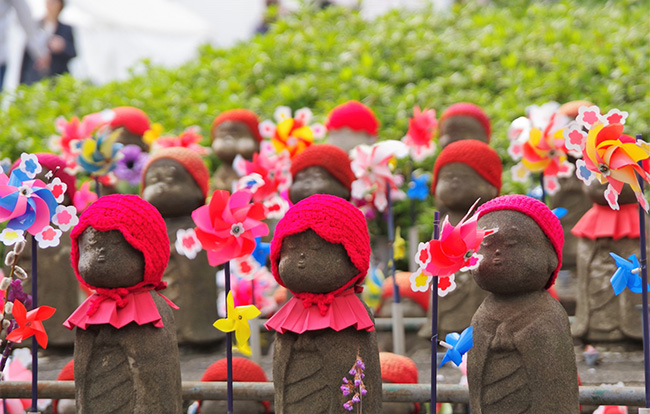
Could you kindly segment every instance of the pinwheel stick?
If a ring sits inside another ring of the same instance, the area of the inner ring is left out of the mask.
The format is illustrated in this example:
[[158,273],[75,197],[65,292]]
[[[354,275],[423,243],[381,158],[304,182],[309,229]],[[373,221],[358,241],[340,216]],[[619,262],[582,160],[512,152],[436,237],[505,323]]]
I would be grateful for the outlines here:
[[[227,414],[233,414],[234,409],[233,406],[234,397],[233,399],[233,374],[232,351],[232,332],[226,332],[226,348],[227,370]],[[230,281],[230,261],[224,263],[225,292],[226,298],[231,290]],[[229,316],[226,308],[226,318]]]
[[[32,339],[32,400],[31,413],[37,413],[38,377],[38,343],[34,336]],[[32,285],[32,309],[36,309],[38,305],[37,296],[37,240],[32,235],[31,252]]]
[[[643,323],[643,339],[645,386],[645,407],[650,409],[650,339],[648,305],[647,278],[646,236],[645,231],[645,212],[642,206],[639,205],[640,246],[640,263],[642,282],[642,303],[643,313],[642,317]],[[643,195],[644,185],[644,180],[637,173],[637,178]],[[641,135],[637,135],[637,140],[642,140]],[[641,161],[638,163],[641,165]]]
[[391,190],[390,183],[386,182],[387,187],[386,191],[388,214],[388,243],[389,253],[390,275],[392,276],[393,288],[393,301],[392,308],[393,330],[393,352],[400,355],[405,355],[405,337],[404,326],[403,309],[400,297],[399,287],[396,281],[395,273],[394,244],[395,235],[394,234],[394,220],[391,196]]
[[[434,276],[432,280],[431,290],[432,294],[432,300],[431,304],[432,308],[432,327],[431,350],[431,409],[433,413],[435,410],[437,399],[437,353],[438,331],[438,276]],[[439,234],[440,212],[436,211],[434,214],[434,240],[439,239]]]
[[[250,341],[251,351],[251,359],[255,362],[259,364],[261,363],[261,352],[260,329],[260,322],[258,318],[250,319],[249,323],[251,331]],[[251,304],[255,307],[255,280],[254,277],[251,281]]]
[[539,176],[540,185],[541,189],[541,202],[545,204],[546,204],[546,193],[544,183],[544,174],[542,171]]
[[94,182],[95,180],[95,189],[97,197],[97,198],[101,197],[101,191],[99,179],[98,177],[95,177]]

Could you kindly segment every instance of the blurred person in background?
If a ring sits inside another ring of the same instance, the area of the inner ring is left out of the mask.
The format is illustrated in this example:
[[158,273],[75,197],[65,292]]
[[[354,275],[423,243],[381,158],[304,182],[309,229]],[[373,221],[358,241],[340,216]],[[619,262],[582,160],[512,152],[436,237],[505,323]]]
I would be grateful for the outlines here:
[[7,67],[8,51],[9,47],[8,30],[10,23],[10,12],[11,8],[15,9],[19,21],[27,37],[27,50],[29,55],[32,60],[33,69],[37,72],[44,73],[49,70],[51,57],[47,44],[47,34],[38,28],[38,26],[32,17],[30,9],[25,0],[0,0],[0,91],[2,89],[4,77]]
[[48,70],[44,71],[37,70],[33,60],[27,49],[25,50],[22,65],[20,82],[28,85],[47,77],[51,77],[69,72],[68,62],[77,55],[74,43],[74,39],[71,26],[61,23],[58,19],[60,14],[64,7],[64,0],[46,0],[46,16],[38,23],[48,36],[47,45],[51,54],[51,63]]

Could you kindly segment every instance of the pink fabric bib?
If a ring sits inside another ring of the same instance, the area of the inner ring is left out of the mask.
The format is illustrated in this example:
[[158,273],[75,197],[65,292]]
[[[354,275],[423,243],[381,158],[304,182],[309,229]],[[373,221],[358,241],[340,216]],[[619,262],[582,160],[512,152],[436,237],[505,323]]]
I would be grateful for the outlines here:
[[316,301],[306,308],[303,300],[293,297],[276,313],[264,325],[269,330],[275,330],[282,334],[290,331],[299,334],[309,331],[330,328],[339,331],[352,326],[359,330],[374,331],[374,324],[362,302],[354,293],[354,289],[347,289],[334,297],[326,311],[322,312]]
[[638,204],[633,204],[623,204],[618,211],[612,210],[609,206],[605,205],[594,204],[591,209],[587,211],[570,232],[577,237],[592,239],[612,237],[615,241],[622,238],[640,238],[639,225]]

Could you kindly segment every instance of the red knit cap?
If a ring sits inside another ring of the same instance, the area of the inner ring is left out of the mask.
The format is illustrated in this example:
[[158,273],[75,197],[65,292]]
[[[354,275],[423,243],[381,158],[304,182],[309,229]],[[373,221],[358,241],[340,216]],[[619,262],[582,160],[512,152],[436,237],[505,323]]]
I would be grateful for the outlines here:
[[562,265],[562,252],[564,241],[564,235],[562,227],[559,220],[545,204],[531,197],[523,195],[506,195],[490,200],[478,208],[479,218],[493,211],[509,210],[521,212],[532,218],[542,230],[551,243],[556,253],[558,260],[558,264],[546,285],[546,289],[550,288],[554,283],[558,273]]
[[337,106],[331,110],[327,118],[325,127],[329,130],[336,130],[347,127],[355,131],[360,131],[365,132],[372,136],[376,136],[378,131],[379,122],[374,113],[370,108],[358,101],[352,100]]
[[142,172],[141,185],[141,191],[144,191],[145,185],[145,178],[148,168],[156,161],[162,159],[170,159],[179,163],[189,172],[196,182],[206,198],[209,190],[209,172],[202,158],[196,152],[184,147],[170,147],[158,150],[150,157]]
[[[416,292],[411,289],[410,278],[410,272],[397,272],[396,277],[397,283],[401,297],[410,299],[417,303],[426,312],[428,309],[430,295],[426,292],[420,291]],[[382,284],[382,299],[387,299],[392,297],[394,292],[392,277],[387,277]]]
[[351,183],[355,180],[355,176],[351,168],[350,160],[346,152],[338,147],[328,144],[320,144],[316,145],[312,145],[308,147],[294,158],[291,163],[291,174],[294,179],[297,173],[311,166],[317,166],[325,168],[328,172],[349,190],[351,190]]
[[[246,358],[240,357],[232,357],[233,377],[233,381],[238,382],[266,382],[268,381],[265,373],[261,367],[256,363]],[[217,381],[227,381],[227,361],[225,358],[215,362],[208,367],[200,380],[204,382]],[[269,401],[259,401],[265,406],[267,414],[270,412],[270,405]]]
[[161,281],[163,273],[168,263],[170,254],[169,241],[164,220],[156,208],[152,205],[138,196],[132,195],[113,194],[101,197],[87,208],[81,215],[78,223],[71,232],[71,257],[72,265],[78,280],[85,286],[95,289],[82,279],[78,268],[79,256],[78,239],[86,228],[90,226],[99,231],[119,230],[130,245],[143,254],[145,263],[143,281],[131,287],[125,288],[131,291],[147,285],[153,286],[154,289],[163,288],[166,283]]
[[145,112],[138,108],[127,106],[117,107],[112,109],[114,116],[109,125],[114,129],[121,127],[123,127],[127,130],[135,135],[142,137],[146,131],[150,128],[150,122],[148,117]]
[[454,104],[447,108],[442,114],[439,120],[440,128],[441,130],[445,119],[454,116],[470,116],[477,120],[483,127],[485,131],[487,140],[489,142],[491,130],[490,120],[484,111],[477,105],[470,103],[463,102]]
[[379,355],[380,359],[381,375],[383,382],[399,384],[418,384],[418,370],[414,361],[408,357],[388,352],[380,352]]
[[271,244],[270,256],[273,276],[279,284],[286,287],[279,276],[278,267],[282,243],[285,237],[302,232],[308,229],[312,229],[323,239],[331,243],[339,243],[344,247],[351,261],[359,272],[353,279],[332,293],[337,294],[353,285],[359,285],[365,277],[369,267],[370,251],[370,243],[367,225],[363,213],[349,202],[339,197],[322,194],[315,194],[295,204],[277,224]]
[[255,113],[247,109],[232,109],[234,110],[229,110],[222,113],[213,120],[211,131],[211,136],[214,140],[214,135],[217,128],[220,124],[226,121],[240,122],[246,125],[250,131],[253,137],[255,137],[260,143],[263,139],[259,131],[259,119]]
[[[67,186],[66,193],[72,201],[76,190],[76,177],[65,171],[66,163],[62,158],[57,155],[50,153],[36,153],[37,160],[42,167],[52,171],[59,167],[55,177],[58,177]],[[12,171],[19,166],[21,160],[19,159],[14,162],[11,168]]]
[[473,169],[500,192],[502,181],[502,165],[501,160],[497,152],[484,142],[475,140],[459,140],[451,143],[442,150],[435,162],[433,172],[433,177],[432,192],[435,193],[440,170],[444,165],[452,163],[462,163],[468,165]]

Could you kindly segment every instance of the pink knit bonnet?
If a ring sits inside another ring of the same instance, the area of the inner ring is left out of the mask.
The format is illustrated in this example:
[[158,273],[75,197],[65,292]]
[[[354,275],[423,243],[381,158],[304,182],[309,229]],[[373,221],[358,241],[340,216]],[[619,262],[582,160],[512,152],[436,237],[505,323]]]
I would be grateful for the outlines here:
[[137,290],[148,289],[161,290],[167,286],[161,279],[170,257],[169,241],[164,220],[156,208],[139,196],[116,194],[103,196],[89,206],[81,215],[78,224],[71,232],[71,262],[77,278],[82,284],[99,292],[112,289],[98,289],[85,282],[81,276],[78,268],[79,256],[78,239],[86,228],[90,226],[99,231],[119,230],[130,245],[143,254],[145,263],[143,281],[133,286],[123,288],[131,292]]
[[317,233],[321,238],[331,243],[339,243],[344,247],[351,261],[359,273],[346,284],[332,292],[335,295],[354,285],[359,285],[365,277],[369,268],[370,250],[370,241],[366,222],[360,210],[344,199],[331,195],[317,194],[309,197],[294,205],[277,224],[271,246],[270,256],[273,276],[279,284],[286,287],[279,276],[278,267],[282,243],[285,237],[311,229]]
[[558,273],[562,265],[562,250],[564,242],[564,235],[562,227],[559,220],[551,210],[543,203],[531,197],[522,195],[505,195],[493,199],[480,206],[478,210],[479,218],[490,212],[504,210],[518,211],[532,218],[542,230],[551,243],[556,253],[558,260],[558,265],[546,285],[546,289],[550,288],[554,283]]

